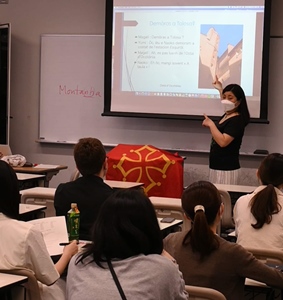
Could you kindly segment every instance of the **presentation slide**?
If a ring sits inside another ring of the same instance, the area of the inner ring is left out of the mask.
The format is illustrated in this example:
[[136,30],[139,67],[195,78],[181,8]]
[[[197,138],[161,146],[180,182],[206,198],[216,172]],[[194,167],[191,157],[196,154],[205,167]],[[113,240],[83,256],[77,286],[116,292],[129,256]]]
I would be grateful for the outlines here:
[[[155,1],[124,1],[118,0],[113,2],[112,61],[112,93],[110,110],[114,112],[123,112],[184,115],[202,115],[219,116],[223,114],[223,110],[220,104],[219,92],[213,87],[212,83],[217,75],[224,87],[230,83],[236,83],[242,86],[247,97],[251,117],[260,118],[261,85],[264,15],[264,0],[240,1],[243,5],[235,5],[235,1],[199,1],[194,5],[188,5],[191,1],[186,1],[183,5],[165,2],[162,6]],[[214,2],[220,3],[211,5]]]

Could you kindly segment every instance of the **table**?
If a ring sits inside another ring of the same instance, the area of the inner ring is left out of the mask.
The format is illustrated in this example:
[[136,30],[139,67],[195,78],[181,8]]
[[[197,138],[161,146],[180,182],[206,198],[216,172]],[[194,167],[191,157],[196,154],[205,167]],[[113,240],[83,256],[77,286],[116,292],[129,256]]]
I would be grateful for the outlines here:
[[176,218],[173,222],[169,223],[163,223],[160,221],[164,218],[157,218],[158,220],[159,226],[161,230],[164,230],[171,229],[176,226],[179,225],[181,225],[183,222],[183,220],[177,219]]
[[19,285],[28,281],[28,277],[24,276],[16,275],[12,274],[2,273],[0,271],[0,298],[3,299],[12,299],[11,293],[11,289],[15,286]]
[[224,190],[226,191],[230,194],[232,205],[233,206],[237,200],[237,199],[243,195],[251,193],[257,188],[256,186],[252,186],[236,185],[217,184],[214,184],[219,190]]
[[183,222],[183,220],[177,219],[170,223],[163,223],[160,221],[164,218],[157,218],[158,220],[159,226],[162,233],[163,238],[165,238],[168,234],[172,233],[177,226],[182,224]]
[[20,190],[37,186],[42,186],[44,185],[44,181],[45,175],[41,174],[37,174],[21,173],[16,173],[17,178],[19,182],[19,186]]
[[62,165],[51,165],[39,164],[41,165],[36,165],[32,167],[14,167],[12,168],[16,171],[14,172],[20,173],[37,174],[37,175],[41,174],[45,176],[44,179],[44,187],[48,187],[49,186],[49,182],[52,178],[54,175],[58,174],[60,170],[66,169],[69,167]]
[[136,182],[119,181],[111,180],[104,180],[104,182],[112,188],[115,189],[135,188],[138,188],[144,186],[144,183]]
[[[245,280],[245,293],[249,293],[249,298],[252,299],[257,299],[256,297],[260,295],[258,294],[264,294],[265,296],[264,298],[262,297],[259,299],[283,299],[283,297],[282,290],[281,290],[278,288],[274,288],[266,285],[265,283],[254,280],[247,278]],[[275,298],[274,294],[275,292],[276,296]],[[281,295],[281,297],[278,296]]]
[[250,186],[236,185],[216,184],[213,184],[218,188],[216,189],[226,190],[228,192],[242,193],[245,194],[251,193],[258,187],[254,186]]
[[43,210],[47,209],[47,206],[43,205],[28,204],[20,203],[19,208],[20,219],[26,221],[38,218],[39,213],[43,214],[43,218],[45,215],[45,214]]

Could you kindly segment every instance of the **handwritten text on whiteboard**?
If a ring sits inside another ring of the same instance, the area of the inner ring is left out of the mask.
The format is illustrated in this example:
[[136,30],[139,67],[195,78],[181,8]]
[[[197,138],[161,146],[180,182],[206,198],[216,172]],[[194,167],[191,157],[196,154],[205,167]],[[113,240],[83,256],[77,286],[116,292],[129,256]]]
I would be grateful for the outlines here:
[[70,88],[65,85],[59,85],[59,95],[72,95],[81,96],[86,98],[90,98],[101,97],[101,93],[100,91],[96,91],[93,87],[88,88],[90,89],[86,89],[80,88],[77,84],[76,88]]

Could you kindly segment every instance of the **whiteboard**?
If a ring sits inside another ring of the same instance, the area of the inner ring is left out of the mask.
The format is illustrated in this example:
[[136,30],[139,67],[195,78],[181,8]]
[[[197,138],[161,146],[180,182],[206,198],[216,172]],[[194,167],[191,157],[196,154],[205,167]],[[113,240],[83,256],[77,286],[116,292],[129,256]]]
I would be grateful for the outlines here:
[[[43,142],[75,144],[79,138],[91,136],[100,139],[105,146],[114,146],[120,143],[131,144],[150,144],[163,149],[199,151],[208,152],[211,138],[209,130],[202,127],[202,121],[134,118],[102,116],[104,101],[104,36],[100,35],[41,35],[41,67],[40,90],[40,118],[39,139]],[[283,104],[281,97],[281,92],[283,68],[281,57],[283,46],[283,39],[271,40],[270,61],[269,113],[270,125],[251,124],[247,127],[241,150],[242,153],[251,153],[256,149],[266,149],[270,151],[276,151],[283,152],[283,146],[281,142],[281,125],[281,108]]]

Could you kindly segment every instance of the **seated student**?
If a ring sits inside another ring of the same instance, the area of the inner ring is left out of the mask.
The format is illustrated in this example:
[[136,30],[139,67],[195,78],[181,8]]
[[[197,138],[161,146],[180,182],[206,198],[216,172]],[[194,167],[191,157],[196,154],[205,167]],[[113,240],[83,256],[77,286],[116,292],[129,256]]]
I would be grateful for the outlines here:
[[34,226],[28,222],[18,221],[19,215],[19,209],[20,197],[17,178],[13,169],[5,161],[0,161],[0,189],[1,193],[0,208],[0,234],[1,238],[0,249],[0,270],[29,269],[33,271],[37,280],[43,284],[40,288],[43,300],[49,299],[60,300],[65,299],[65,289],[60,281],[60,286],[57,281],[67,266],[71,257],[79,250],[75,242],[65,247],[62,256],[55,266],[49,255],[41,232],[34,228]]
[[164,240],[164,249],[175,258],[184,277],[185,283],[189,285],[201,286],[215,289],[223,293],[227,300],[231,299],[236,300],[243,299],[245,278],[253,279],[275,287],[283,288],[283,274],[279,271],[265,265],[259,261],[248,251],[238,244],[229,242],[223,239],[216,234],[216,230],[224,210],[220,195],[217,189],[212,183],[205,181],[200,181],[192,184],[185,190],[182,196],[182,206],[186,215],[193,223],[190,231],[174,233],[167,236]]
[[107,170],[107,161],[105,149],[100,141],[95,138],[81,138],[74,148],[74,157],[78,171],[83,175],[74,181],[58,185],[55,193],[54,204],[56,215],[63,215],[67,217],[67,213],[71,207],[71,203],[77,203],[80,214],[80,239],[85,240],[90,240],[90,230],[91,226],[96,219],[99,210],[102,204],[113,192],[112,188],[105,184],[103,180]]
[[[161,233],[154,209],[150,201],[140,190],[130,189],[124,189],[116,192],[105,201],[101,208],[93,229],[92,238],[93,243],[72,259],[69,265],[67,279],[67,300],[74,300],[80,299],[89,300],[96,298],[100,300],[119,299],[132,299],[139,300],[152,299],[169,300],[180,299],[187,300],[187,294],[184,290],[184,282],[176,264],[169,259],[161,255],[163,248]],[[126,298],[122,297],[115,283],[111,268],[116,275]]]
[[237,243],[241,244],[243,247],[258,248],[279,249],[283,250],[283,194],[282,190],[283,186],[283,155],[278,153],[274,153],[267,156],[262,162],[257,172],[258,178],[261,184],[253,193],[242,196],[236,202],[234,209],[235,228],[237,237]]

